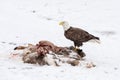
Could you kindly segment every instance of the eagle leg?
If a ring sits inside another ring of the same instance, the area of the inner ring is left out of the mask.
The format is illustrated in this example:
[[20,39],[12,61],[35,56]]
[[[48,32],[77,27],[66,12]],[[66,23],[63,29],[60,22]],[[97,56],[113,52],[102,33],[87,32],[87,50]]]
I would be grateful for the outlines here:
[[78,44],[74,42],[74,51],[77,51],[79,48],[80,47],[76,45]]
[[83,45],[83,43],[81,42],[74,42],[74,51],[77,51],[81,49],[79,47]]

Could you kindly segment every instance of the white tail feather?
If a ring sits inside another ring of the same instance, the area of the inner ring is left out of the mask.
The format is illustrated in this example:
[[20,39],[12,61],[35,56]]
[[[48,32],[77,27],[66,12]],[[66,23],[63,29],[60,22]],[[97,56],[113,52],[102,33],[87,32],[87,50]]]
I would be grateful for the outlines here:
[[100,44],[101,42],[102,41],[95,39],[91,39],[93,40],[89,40],[89,42],[97,43]]

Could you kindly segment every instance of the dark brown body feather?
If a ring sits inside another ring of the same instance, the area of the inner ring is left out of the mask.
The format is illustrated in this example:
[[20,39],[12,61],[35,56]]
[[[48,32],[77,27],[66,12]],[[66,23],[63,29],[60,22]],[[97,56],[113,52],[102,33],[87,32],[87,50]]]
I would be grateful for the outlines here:
[[82,46],[82,43],[85,42],[86,42],[92,39],[98,39],[99,41],[99,38],[94,36],[91,34],[90,34],[86,31],[79,28],[75,28],[71,27],[66,31],[65,32],[64,34],[67,39],[69,39],[74,42],[74,45],[80,47],[78,46]]

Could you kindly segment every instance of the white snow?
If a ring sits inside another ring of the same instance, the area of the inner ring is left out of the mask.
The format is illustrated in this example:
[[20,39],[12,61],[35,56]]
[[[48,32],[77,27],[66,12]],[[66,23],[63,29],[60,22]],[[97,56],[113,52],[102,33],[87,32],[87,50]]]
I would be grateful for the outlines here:
[[[41,80],[39,79],[46,80],[119,80],[120,78],[120,50],[119,52],[120,44],[119,45],[120,37],[120,21],[120,1],[118,0],[0,0],[0,80]],[[13,48],[19,45],[24,45],[28,43],[32,43],[35,44],[39,42],[41,40],[48,40],[59,46],[69,46],[74,44],[63,36],[63,28],[59,27],[58,23],[63,20],[67,21],[71,24],[70,25],[82,28],[88,31],[88,32],[100,37],[101,40],[101,44],[87,43],[86,42],[82,48],[86,54],[86,55],[85,59],[96,64],[96,67],[88,69],[82,66],[72,67],[74,66],[62,66],[58,67],[50,66],[42,66],[29,64],[25,64],[21,61],[15,59],[15,60],[10,58],[10,55],[13,50]]]

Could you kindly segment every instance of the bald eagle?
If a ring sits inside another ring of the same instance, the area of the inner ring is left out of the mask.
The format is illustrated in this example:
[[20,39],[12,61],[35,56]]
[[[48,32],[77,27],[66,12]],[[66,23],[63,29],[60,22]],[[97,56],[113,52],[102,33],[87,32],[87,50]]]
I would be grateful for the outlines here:
[[76,49],[83,45],[83,42],[86,42],[90,40],[96,40],[96,42],[99,42],[99,37],[97,37],[91,34],[84,30],[79,28],[72,27],[67,23],[69,22],[63,21],[58,24],[61,25],[62,25],[64,30],[64,36],[68,39],[74,42],[74,45]]

